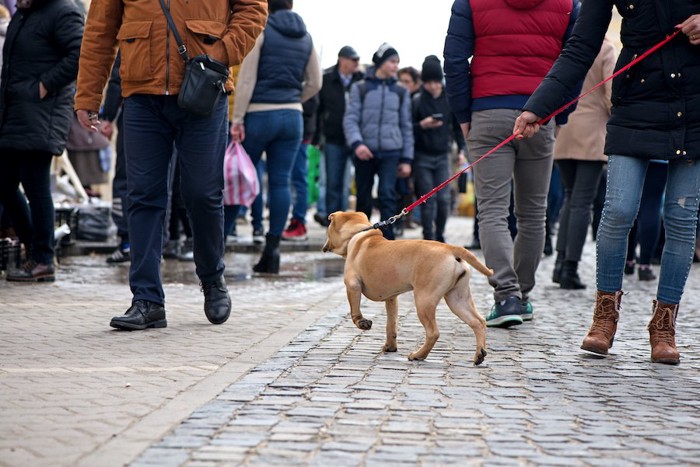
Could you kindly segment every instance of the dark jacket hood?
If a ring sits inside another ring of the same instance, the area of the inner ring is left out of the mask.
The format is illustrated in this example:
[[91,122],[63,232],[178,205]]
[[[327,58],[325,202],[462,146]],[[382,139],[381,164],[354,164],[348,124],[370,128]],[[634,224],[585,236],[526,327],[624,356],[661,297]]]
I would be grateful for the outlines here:
[[507,4],[513,8],[522,10],[529,9],[533,8],[542,2],[544,0],[505,0]]
[[291,10],[280,10],[269,16],[267,24],[285,36],[292,38],[299,38],[303,37],[308,33],[304,22],[300,16]]

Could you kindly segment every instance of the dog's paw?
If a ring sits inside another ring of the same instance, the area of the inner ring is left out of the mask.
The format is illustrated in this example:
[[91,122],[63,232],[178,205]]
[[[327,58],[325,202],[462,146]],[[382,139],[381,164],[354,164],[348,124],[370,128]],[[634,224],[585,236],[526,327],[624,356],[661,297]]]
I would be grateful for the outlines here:
[[367,319],[360,319],[356,324],[357,327],[362,330],[370,330],[372,326],[372,321]]
[[395,352],[397,351],[397,347],[396,345],[392,345],[386,344],[383,347],[383,352]]
[[474,359],[474,365],[477,366],[481,364],[484,360],[487,354],[486,350],[481,348],[479,352],[478,350],[477,352]]
[[408,360],[411,361],[421,361],[425,360],[426,357],[425,356],[421,356],[416,352],[414,352],[408,355]]

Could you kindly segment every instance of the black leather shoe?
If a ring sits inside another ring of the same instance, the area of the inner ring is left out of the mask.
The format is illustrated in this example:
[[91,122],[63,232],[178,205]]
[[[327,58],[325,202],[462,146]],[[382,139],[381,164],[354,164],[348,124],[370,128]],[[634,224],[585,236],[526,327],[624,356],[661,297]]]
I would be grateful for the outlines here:
[[110,326],[118,329],[127,330],[143,330],[149,328],[165,328],[167,325],[165,308],[162,305],[144,300],[136,300],[123,316],[118,316],[111,319]]
[[223,277],[213,282],[202,283],[201,285],[205,300],[204,303],[204,309],[207,319],[213,324],[222,324],[229,318],[232,306],[231,300],[225,283]]

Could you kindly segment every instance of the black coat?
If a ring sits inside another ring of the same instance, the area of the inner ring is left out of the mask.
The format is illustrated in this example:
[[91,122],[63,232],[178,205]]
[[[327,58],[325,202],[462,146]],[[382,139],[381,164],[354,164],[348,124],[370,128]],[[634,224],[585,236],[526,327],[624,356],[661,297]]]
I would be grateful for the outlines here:
[[[0,89],[0,148],[11,148],[21,150],[47,151],[58,156],[63,152],[73,116],[73,105],[80,47],[84,25],[84,18],[72,0],[34,0],[33,6],[26,10],[18,10],[9,23],[3,54],[2,75]],[[42,81],[49,94],[42,100],[39,96],[39,85]]]
[[[626,72],[614,79],[612,90],[612,111],[607,127],[605,151],[607,155],[622,155],[652,159],[700,159],[700,46],[691,46],[688,37],[681,33],[669,43]],[[621,68],[673,32],[675,26],[694,14],[700,13],[700,0],[586,0],[583,4],[572,35],[558,59],[543,82],[524,107],[543,118],[564,103],[561,97],[584,77],[599,51],[615,5],[623,18],[621,36],[623,47],[617,63],[616,70]]]
[[318,142],[321,134],[325,136],[326,142],[339,145],[345,145],[346,141],[343,128],[343,121],[346,105],[346,93],[348,93],[352,84],[363,79],[363,74],[359,72],[353,74],[350,84],[346,88],[343,84],[336,65],[327,70],[324,74],[322,88],[319,94],[318,121],[317,130],[317,134],[314,138],[314,142]]

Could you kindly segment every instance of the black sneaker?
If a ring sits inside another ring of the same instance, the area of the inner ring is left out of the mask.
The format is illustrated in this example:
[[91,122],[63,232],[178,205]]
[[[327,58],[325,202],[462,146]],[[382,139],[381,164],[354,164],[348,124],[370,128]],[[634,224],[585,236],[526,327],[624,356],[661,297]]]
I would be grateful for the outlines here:
[[521,307],[521,301],[519,297],[515,296],[512,296],[505,300],[494,304],[486,318],[486,325],[489,327],[496,327],[507,328],[515,325],[519,325],[523,323],[523,311]]
[[110,264],[115,264],[127,262],[130,262],[130,247],[128,246],[120,245],[105,261]]

